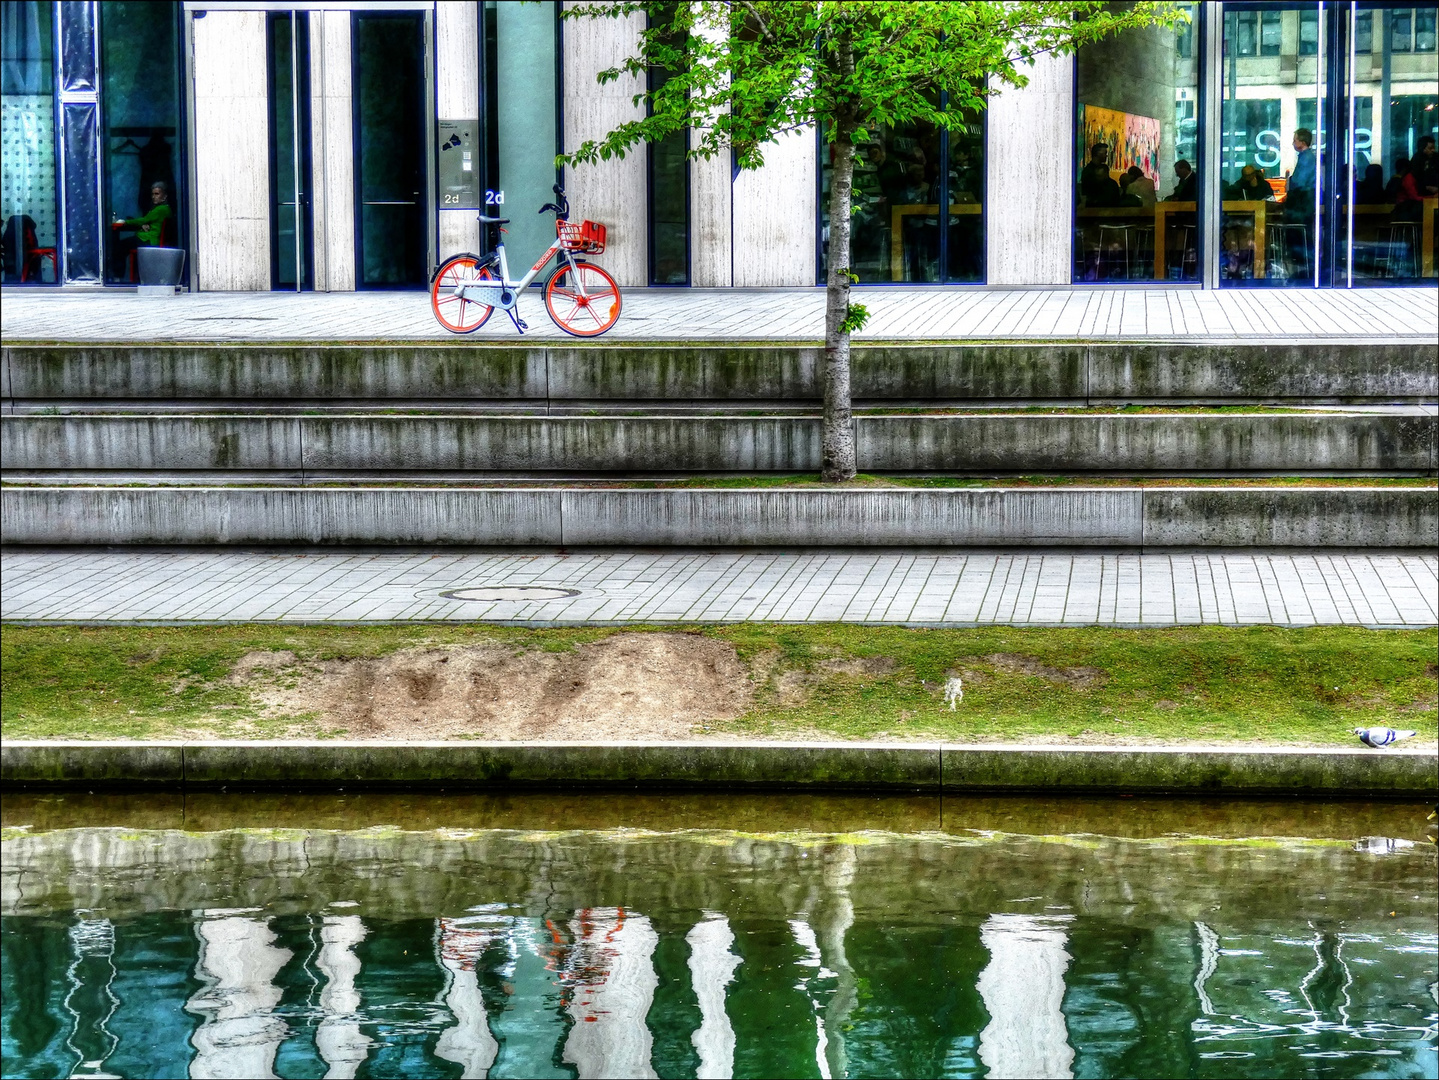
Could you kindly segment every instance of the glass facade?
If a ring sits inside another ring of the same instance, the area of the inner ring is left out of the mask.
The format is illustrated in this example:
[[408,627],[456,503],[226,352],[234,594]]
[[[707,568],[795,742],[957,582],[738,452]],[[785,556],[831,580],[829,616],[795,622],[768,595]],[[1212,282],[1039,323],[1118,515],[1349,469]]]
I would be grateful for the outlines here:
[[4,156],[0,175],[0,216],[3,220],[3,257],[0,261],[0,277],[6,283],[55,283],[59,277],[59,232],[57,186],[53,4],[39,0],[20,0],[0,4],[0,152]]
[[[690,280],[689,251],[690,209],[688,153],[688,131],[674,133],[662,140],[648,145],[648,188],[650,259],[649,279],[651,285],[688,285]],[[666,72],[651,70],[648,74],[650,91],[658,90],[668,80]],[[665,15],[665,26],[672,16]]]
[[[1225,4],[1223,25],[1221,183],[1223,246],[1218,275],[1221,285],[1313,287],[1424,282],[1434,278],[1434,208],[1439,186],[1432,146],[1439,129],[1439,56],[1435,47],[1435,6],[1311,3]],[[1276,27],[1277,50],[1257,55],[1248,49],[1246,23],[1257,17]]]
[[[1178,30],[1156,27],[1140,29],[1081,48],[1076,59],[1076,174],[1073,281],[1080,282],[1121,281],[1198,281],[1201,275],[1202,230],[1199,224],[1202,180],[1197,137],[1200,52],[1196,45],[1198,4],[1187,5],[1190,22]],[[1254,53],[1266,48],[1268,25],[1255,11],[1246,21],[1248,46]]]
[[[951,131],[931,125],[877,126],[856,135],[851,267],[862,283],[982,283],[985,278],[984,205],[985,183],[983,114],[967,117]],[[828,221],[833,147],[821,137],[819,212],[821,235],[820,281],[828,274]]]
[[184,193],[179,182],[184,173],[179,149],[180,113],[178,21],[175,6],[165,0],[107,0],[99,5],[100,20],[103,211],[111,225],[105,232],[105,281],[126,284],[137,282],[135,251],[140,246],[183,246],[180,227]]
[[267,22],[269,75],[271,230],[272,288],[292,290],[313,285],[313,249],[310,211],[311,141],[310,133],[309,14],[272,13]]
[[553,217],[535,212],[552,198],[551,187],[560,180],[554,159],[559,150],[559,105],[556,79],[558,14],[553,0],[524,4],[487,0],[485,7],[485,99],[487,134],[487,186],[505,202],[488,206],[486,215],[512,218],[505,238],[514,277],[555,240]]

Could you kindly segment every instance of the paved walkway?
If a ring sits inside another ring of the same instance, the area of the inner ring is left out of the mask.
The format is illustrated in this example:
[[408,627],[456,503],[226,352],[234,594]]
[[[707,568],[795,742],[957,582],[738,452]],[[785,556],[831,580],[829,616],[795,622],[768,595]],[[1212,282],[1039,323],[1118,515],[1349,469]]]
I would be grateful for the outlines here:
[[[1184,339],[1189,340],[1434,339],[1439,321],[1439,290],[1428,288],[1350,290],[1063,289],[889,288],[857,289],[872,318],[859,340],[954,339]],[[304,293],[200,293],[153,301],[122,290],[59,290],[5,289],[0,310],[0,335],[9,340],[94,341],[455,340],[433,320],[425,292]],[[604,340],[819,340],[823,331],[823,290],[815,289],[626,289],[624,314]],[[521,309],[530,326],[529,339],[571,341],[550,322],[538,293],[522,299]],[[508,320],[495,314],[476,338],[518,340]]]
[[1303,555],[1193,554],[1148,555],[879,552],[813,553],[590,552],[573,554],[431,553],[284,553],[233,551],[111,552],[60,549],[6,552],[0,558],[0,617],[9,620],[125,622],[501,621],[514,623],[820,621],[949,625],[982,624],[1134,625],[1225,624],[1432,626],[1439,622],[1439,559],[1432,555],[1326,554]]

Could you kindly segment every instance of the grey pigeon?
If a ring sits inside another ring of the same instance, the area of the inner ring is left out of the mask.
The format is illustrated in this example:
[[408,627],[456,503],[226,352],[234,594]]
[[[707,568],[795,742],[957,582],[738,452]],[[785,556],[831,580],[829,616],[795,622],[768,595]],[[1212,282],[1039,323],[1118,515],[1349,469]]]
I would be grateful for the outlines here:
[[1374,748],[1382,748],[1404,739],[1415,737],[1418,733],[1413,730],[1398,730],[1387,727],[1372,727],[1368,728],[1354,728],[1354,732],[1365,745]]

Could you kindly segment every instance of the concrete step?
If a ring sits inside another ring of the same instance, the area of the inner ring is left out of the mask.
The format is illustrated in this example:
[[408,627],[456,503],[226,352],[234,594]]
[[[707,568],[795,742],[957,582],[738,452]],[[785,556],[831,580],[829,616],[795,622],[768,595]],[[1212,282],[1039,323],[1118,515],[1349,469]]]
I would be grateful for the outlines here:
[[727,547],[1091,547],[1141,550],[1172,548],[1434,548],[1439,542],[1439,489],[1402,487],[1104,487],[937,489],[734,488],[730,489],[338,487],[160,487],[8,486],[0,489],[1,538],[6,545],[316,545],[509,547],[664,546]]
[[[820,467],[820,421],[812,417],[688,416],[518,417],[514,416],[364,415],[131,415],[11,416],[0,419],[0,454],[6,474],[77,470],[159,471],[230,470],[299,474],[356,472],[379,473],[556,473],[565,475],[814,472]],[[1433,409],[1415,406],[1360,412],[1016,413],[971,415],[868,415],[854,418],[858,466],[861,472],[1210,474],[1291,473],[1357,475],[1434,473],[1437,418]]]
[[[378,342],[359,344],[224,342],[163,345],[144,343],[55,344],[6,341],[0,366],[0,396],[8,410],[18,403],[95,400],[375,401],[497,403],[535,407],[602,402],[816,402],[819,398],[822,348],[800,344],[623,343],[513,344],[502,342]],[[853,395],[859,401],[1425,401],[1439,397],[1439,342],[1428,340],[1326,340],[1309,342],[1081,341],[857,343],[852,350]]]

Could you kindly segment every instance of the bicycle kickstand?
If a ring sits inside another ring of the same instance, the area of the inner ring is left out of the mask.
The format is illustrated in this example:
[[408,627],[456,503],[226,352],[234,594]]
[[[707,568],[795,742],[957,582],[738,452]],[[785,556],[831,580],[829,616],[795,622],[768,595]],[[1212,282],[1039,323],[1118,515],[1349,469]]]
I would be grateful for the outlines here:
[[518,316],[517,308],[510,308],[507,312],[515,326],[518,333],[522,335],[528,328],[527,323]]

